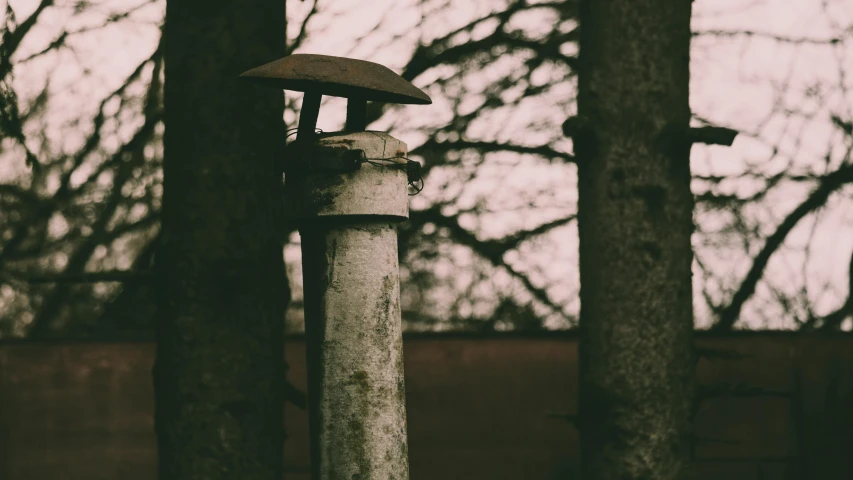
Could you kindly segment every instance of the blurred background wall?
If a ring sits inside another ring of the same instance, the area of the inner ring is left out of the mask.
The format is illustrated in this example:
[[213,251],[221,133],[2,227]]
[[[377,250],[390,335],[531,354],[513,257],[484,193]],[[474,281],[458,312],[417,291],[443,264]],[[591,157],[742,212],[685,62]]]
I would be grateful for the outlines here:
[[[578,439],[570,417],[576,408],[577,346],[574,334],[506,335],[479,338],[468,335],[409,335],[404,342],[412,480],[443,479],[571,480],[578,457]],[[701,395],[697,402],[695,450],[698,479],[763,480],[789,479],[834,480],[853,478],[849,450],[853,439],[853,337],[773,333],[700,335],[697,373]],[[154,346],[149,343],[6,343],[0,345],[0,478],[7,480],[41,479],[94,480],[149,480],[156,477],[156,447],[152,421],[153,397],[150,372]],[[307,416],[303,410],[288,403],[286,411],[288,479],[308,480]],[[286,342],[290,381],[299,389],[305,389],[304,344],[298,337]]]

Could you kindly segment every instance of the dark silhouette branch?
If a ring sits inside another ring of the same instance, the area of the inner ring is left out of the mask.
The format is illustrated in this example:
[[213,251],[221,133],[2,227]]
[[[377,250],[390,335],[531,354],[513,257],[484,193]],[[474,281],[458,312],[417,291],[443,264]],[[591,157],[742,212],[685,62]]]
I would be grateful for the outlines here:
[[688,130],[688,142],[693,143],[714,144],[716,145],[731,146],[735,138],[738,134],[738,130],[722,127],[715,127],[707,126],[705,127],[693,127]]
[[693,32],[693,36],[737,37],[753,37],[766,39],[782,43],[799,44],[835,45],[842,41],[842,37],[815,38],[811,37],[795,37],[778,35],[765,32],[761,32],[749,30],[728,30],[717,29],[713,30],[702,30]]
[[853,183],[853,164],[846,164],[830,174],[821,177],[817,188],[810,194],[808,198],[793,210],[782,222],[771,236],[767,238],[765,244],[753,261],[752,266],[728,305],[722,311],[717,321],[711,328],[716,331],[731,329],[737,321],[744,304],[753,294],[771,257],[784,242],[788,234],[804,217],[823,206],[831,194],[847,183]]
[[537,155],[550,160],[557,159],[568,162],[574,162],[574,156],[566,153],[555,150],[548,145],[532,146],[527,146],[500,142],[470,141],[465,140],[440,142],[430,139],[411,151],[409,155],[420,155],[426,152],[444,155],[448,152],[471,149],[481,153],[507,152],[521,154]]
[[310,19],[318,13],[318,1],[314,0],[311,9],[303,20],[298,33],[291,44],[286,48],[286,53],[288,56],[301,46],[307,36],[307,29]]
[[851,254],[848,271],[848,291],[847,298],[841,307],[822,318],[820,324],[820,328],[824,330],[838,330],[845,319],[853,316],[853,254]]
[[[17,223],[10,238],[4,242],[3,247],[0,251],[0,269],[7,260],[16,256],[19,250],[29,237],[29,232],[32,226],[46,223],[53,213],[72,200],[76,192],[71,183],[71,177],[84,162],[101,144],[101,130],[107,119],[106,106],[114,98],[124,95],[134,82],[140,78],[145,68],[150,62],[161,63],[163,42],[162,38],[157,48],[149,57],[143,60],[125,80],[120,86],[108,94],[100,103],[96,114],[93,120],[93,130],[82,147],[71,158],[71,166],[60,175],[58,189],[48,198],[43,199],[41,207],[30,216]],[[156,113],[147,119],[143,131],[150,136],[156,123],[160,121],[161,113]],[[150,105],[159,103],[158,97],[149,95],[145,109],[150,110]],[[88,181],[80,185],[79,190],[88,188]],[[122,157],[117,154],[112,158],[118,161]],[[154,87],[159,85],[156,80],[152,80]],[[119,153],[124,154],[128,149],[122,149]],[[98,173],[104,168],[103,164]],[[62,157],[61,162],[67,160]],[[159,73],[159,68],[154,70]]]
[[535,52],[539,58],[563,62],[572,68],[576,67],[576,58],[562,54],[560,49],[563,44],[575,40],[575,33],[571,32],[554,36],[541,41],[526,39],[513,32],[507,33],[499,27],[492,34],[480,40],[472,41],[449,47],[439,46],[435,44],[419,47],[414,53],[411,60],[400,75],[410,81],[432,67],[443,64],[456,64],[466,57],[483,52],[488,52],[499,45],[515,50],[529,50]]
[[467,246],[476,254],[487,260],[495,266],[503,268],[513,277],[520,281],[531,294],[539,301],[554,311],[564,316],[568,316],[560,305],[551,300],[546,290],[533,284],[528,277],[511,266],[503,258],[506,253],[516,248],[524,241],[547,232],[552,229],[569,223],[575,219],[574,215],[549,222],[530,230],[519,232],[500,240],[480,240],[471,232],[460,225],[457,217],[446,216],[441,213],[439,205],[429,209],[410,212],[410,219],[413,224],[420,225],[432,223],[437,226],[447,228],[452,238],[459,244]]
[[[25,20],[19,23],[17,27],[4,39],[4,47],[6,55],[11,58],[17,50],[26,35],[37,22],[39,17],[46,9],[54,4],[54,0],[42,0],[39,4],[34,12]],[[10,6],[6,7],[11,10]]]
[[43,49],[17,61],[17,63],[22,64],[44,55],[54,50],[67,46],[67,41],[74,36],[99,30],[120,21],[128,18],[137,11],[148,6],[149,2],[144,1],[127,10],[110,16],[102,23],[97,24],[84,27],[72,31],[64,30],[52,41]]
[[[122,194],[122,187],[132,175],[132,169],[129,163],[120,161],[127,155],[138,155],[153,136],[155,128],[160,121],[162,110],[156,110],[153,115],[146,116],[145,122],[130,140],[115,152],[108,162],[118,165],[110,195],[99,213],[99,217],[92,227],[92,232],[72,254],[63,273],[74,275],[82,272],[97,246],[107,242],[110,234],[106,229],[116,210],[124,198]],[[41,338],[48,333],[55,318],[60,312],[63,304],[71,291],[69,284],[62,283],[57,285],[52,292],[45,300],[41,308],[31,323],[27,334],[32,338]],[[160,99],[155,93],[146,98],[146,103],[159,105]],[[157,82],[152,82],[151,88],[157,88]],[[144,110],[150,110],[147,104]]]

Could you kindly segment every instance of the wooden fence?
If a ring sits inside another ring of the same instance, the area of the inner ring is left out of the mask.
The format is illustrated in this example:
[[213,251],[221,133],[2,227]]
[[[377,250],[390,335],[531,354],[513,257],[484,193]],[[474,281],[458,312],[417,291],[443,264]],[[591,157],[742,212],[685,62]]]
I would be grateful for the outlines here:
[[[571,423],[560,416],[576,412],[577,344],[573,333],[533,337],[408,336],[404,342],[412,480],[444,479],[572,480],[578,458],[578,436]],[[696,370],[705,395],[696,418],[697,441],[695,452],[699,479],[753,480],[762,479],[853,480],[853,336],[826,336],[773,333],[754,333],[723,336],[700,335],[698,343],[705,353]],[[84,480],[156,479],[156,448],[152,422],[153,397],[150,373],[154,348],[150,343],[6,343],[0,347],[0,477],[5,480],[44,479]],[[285,451],[289,479],[308,480],[307,418],[305,412],[290,405],[285,409],[288,438]],[[296,337],[285,342],[292,383],[305,387],[304,343]]]

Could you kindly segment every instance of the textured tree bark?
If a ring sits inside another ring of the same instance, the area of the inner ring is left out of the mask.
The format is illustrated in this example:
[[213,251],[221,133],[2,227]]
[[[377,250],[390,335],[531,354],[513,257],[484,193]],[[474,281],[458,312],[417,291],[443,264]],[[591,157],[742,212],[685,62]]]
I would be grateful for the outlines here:
[[579,175],[579,218],[581,285],[580,420],[582,476],[585,480],[682,479],[691,478],[691,431],[690,410],[693,394],[691,252],[693,199],[690,188],[689,141],[686,134],[690,116],[688,96],[691,1],[660,0],[582,0],[578,116],[563,127],[574,139]]
[[160,480],[282,479],[284,383],[283,343],[284,305],[289,298],[278,229],[281,177],[275,173],[274,158],[285,138],[282,93],[237,79],[242,71],[285,55],[285,2],[184,0],[166,2],[164,186],[162,217],[162,246],[155,261],[160,278],[156,365],[154,369]]

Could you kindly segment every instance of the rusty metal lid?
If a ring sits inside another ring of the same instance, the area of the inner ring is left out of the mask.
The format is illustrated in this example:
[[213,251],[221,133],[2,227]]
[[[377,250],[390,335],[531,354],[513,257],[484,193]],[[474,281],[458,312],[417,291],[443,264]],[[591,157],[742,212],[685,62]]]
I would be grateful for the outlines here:
[[362,60],[331,56],[310,54],[294,54],[244,72],[240,76],[283,89],[306,92],[316,92],[324,95],[351,98],[355,97],[374,102],[409,104],[432,104],[430,97],[421,90],[383,65]]

